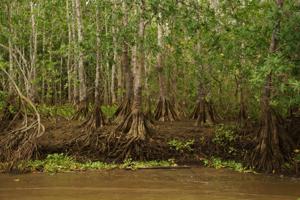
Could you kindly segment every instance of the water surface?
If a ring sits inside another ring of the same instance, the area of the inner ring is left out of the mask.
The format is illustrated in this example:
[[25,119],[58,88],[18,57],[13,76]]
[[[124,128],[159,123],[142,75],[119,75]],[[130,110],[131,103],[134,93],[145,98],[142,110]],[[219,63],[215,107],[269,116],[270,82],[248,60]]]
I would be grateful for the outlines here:
[[218,170],[206,168],[192,168],[190,169],[164,170],[140,170],[136,171],[122,170],[116,170],[96,172],[85,172],[50,174],[42,173],[19,175],[14,175],[0,174],[0,200],[14,200],[18,199],[25,200],[207,200],[241,200],[245,199],[258,200],[297,200],[300,196],[300,180],[291,178],[283,178],[271,176],[238,173],[230,170]]

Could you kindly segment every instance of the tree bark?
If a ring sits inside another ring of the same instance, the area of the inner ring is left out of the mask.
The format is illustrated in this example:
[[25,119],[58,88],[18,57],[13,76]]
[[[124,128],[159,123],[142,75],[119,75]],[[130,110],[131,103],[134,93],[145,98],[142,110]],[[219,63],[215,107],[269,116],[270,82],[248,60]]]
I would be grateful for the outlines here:
[[[117,123],[121,123],[130,112],[131,110],[133,94],[133,77],[129,61],[129,51],[128,40],[126,36],[124,36],[122,46],[122,56],[121,63],[123,70],[124,74],[125,86],[125,97],[122,102],[119,106],[114,115],[115,116],[115,120],[113,120]],[[124,14],[123,19],[122,18],[123,27],[128,28],[128,12],[126,2],[122,2],[122,9]],[[134,69],[136,66],[136,56],[132,56],[132,63]],[[136,55],[136,47],[135,44],[132,50],[132,55]]]
[[68,44],[67,61],[67,76],[68,94],[68,102],[71,103],[72,101],[73,96],[72,93],[72,74],[71,57],[71,52],[72,36],[71,23],[70,19],[70,15],[69,0],[66,0],[66,16],[68,31]]
[[31,30],[30,49],[30,68],[28,76],[29,83],[28,94],[30,99],[34,102],[36,101],[36,90],[35,86],[36,74],[36,66],[37,48],[37,38],[36,23],[35,19],[34,6],[35,6],[33,1],[30,1],[30,5],[31,21]]
[[87,97],[87,91],[86,84],[85,73],[83,57],[83,55],[84,57],[82,48],[83,38],[82,32],[83,30],[82,26],[81,9],[80,0],[75,0],[76,15],[77,27],[77,36],[79,48],[78,51],[78,66],[79,84],[79,102],[82,103],[86,103]]
[[173,121],[178,120],[178,115],[176,111],[175,110],[175,106],[172,104],[167,96],[166,90],[165,79],[163,72],[163,54],[162,56],[163,48],[163,28],[161,20],[161,15],[159,12],[157,27],[157,44],[159,48],[159,52],[157,55],[157,67],[159,86],[159,100],[156,107],[154,115],[155,119],[159,121]]
[[[77,105],[79,102],[79,95],[78,78],[78,64],[76,58],[78,57],[74,55],[72,57],[72,69],[73,87],[73,92],[74,96],[73,101],[74,105]],[[77,40],[76,35],[76,19],[75,21],[76,15],[75,2],[76,1],[72,0],[72,12],[71,23],[72,41],[73,45]],[[72,51],[73,54],[75,54],[74,48],[73,50]],[[73,48],[75,47],[73,46],[71,47]]]
[[[14,34],[13,35],[12,22],[12,3],[8,3],[8,14],[9,30],[9,36],[8,40],[9,46],[9,73],[12,77],[14,80],[13,71],[13,52],[12,37]],[[10,81],[9,83],[9,94],[12,94],[13,90],[13,85]]]

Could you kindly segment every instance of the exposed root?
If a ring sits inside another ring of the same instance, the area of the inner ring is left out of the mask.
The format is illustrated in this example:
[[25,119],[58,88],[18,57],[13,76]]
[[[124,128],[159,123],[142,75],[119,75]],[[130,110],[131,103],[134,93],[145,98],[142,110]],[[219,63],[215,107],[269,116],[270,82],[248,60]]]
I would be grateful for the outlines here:
[[117,126],[116,130],[112,132],[109,136],[107,141],[108,143],[107,147],[109,147],[108,152],[110,156],[116,158],[116,160],[124,160],[128,158],[138,159],[142,160],[149,157],[149,143],[151,135],[154,133],[154,128],[150,121],[146,118],[142,112],[137,111],[129,114],[124,121],[124,122]]
[[37,149],[36,143],[38,138],[44,133],[44,128],[42,124],[36,119],[26,119],[26,116],[21,125],[21,126],[6,133],[4,137],[0,141],[0,152],[1,150],[0,157],[2,162],[9,162],[9,171],[20,162],[24,160],[28,160],[32,158]]
[[83,101],[79,103],[78,107],[76,112],[72,118],[72,120],[84,120],[88,117],[89,113],[89,110],[88,105],[86,101]]
[[241,105],[239,111],[238,118],[237,120],[240,127],[247,127],[249,125],[247,119],[247,114],[246,109],[244,105]]
[[254,151],[251,156],[252,160],[252,166],[258,170],[269,172],[279,172],[282,168],[282,164],[290,159],[290,156],[293,148],[293,143],[289,137],[283,126],[283,120],[279,116],[274,113],[274,111],[269,111],[271,112],[267,113],[261,125],[261,127],[255,140],[257,143]]
[[175,111],[175,107],[168,99],[164,98],[161,97],[158,102],[157,106],[155,110],[154,115],[155,120],[162,121],[175,121],[179,119],[177,112]]
[[104,126],[105,125],[105,121],[104,114],[103,114],[100,106],[96,105],[94,108],[93,112],[88,116],[86,120],[81,126],[87,130],[96,130],[96,129]]
[[105,148],[102,130],[105,124],[105,121],[104,116],[99,105],[96,105],[93,111],[87,118],[80,126],[79,128],[81,129],[82,134],[68,142],[68,146],[71,146],[71,149],[76,149],[76,151],[85,152],[92,152],[94,155],[96,151],[100,154]]
[[[36,146],[37,139],[43,135],[45,130],[43,125],[41,123],[40,115],[31,100],[24,96],[19,89],[16,84],[7,72],[3,70],[8,76],[13,85],[16,92],[19,97],[20,101],[19,110],[12,119],[7,125],[4,132],[4,136],[0,140],[0,161],[5,162],[9,164],[8,169],[9,171],[19,164],[20,161],[28,160],[32,158],[37,149],[37,144]],[[14,128],[10,128],[13,126]]]
[[119,124],[123,121],[124,121],[127,116],[131,111],[132,104],[132,100],[128,98],[126,98],[120,105],[116,111],[114,115],[115,118],[114,123]]
[[191,115],[191,118],[197,120],[196,123],[197,126],[207,124],[213,124],[216,122],[215,117],[214,110],[212,104],[205,100],[203,101],[198,101]]

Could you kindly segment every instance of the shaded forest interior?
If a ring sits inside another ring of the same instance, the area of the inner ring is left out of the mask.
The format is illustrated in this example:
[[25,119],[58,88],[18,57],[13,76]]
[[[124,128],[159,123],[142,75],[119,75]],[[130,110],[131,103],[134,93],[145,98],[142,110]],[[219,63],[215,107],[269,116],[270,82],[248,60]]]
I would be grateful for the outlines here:
[[0,148],[0,163],[8,163],[9,170],[16,167],[20,162],[40,158],[50,153],[66,153],[84,159],[121,162],[128,159],[138,160],[167,159],[173,158],[182,163],[198,163],[204,158],[213,156],[236,160],[258,171],[273,172],[292,171],[298,173],[300,160],[300,23],[300,2],[296,0],[235,1],[201,0],[178,1],[174,0],[123,0],[45,0],[2,0],[0,7]]

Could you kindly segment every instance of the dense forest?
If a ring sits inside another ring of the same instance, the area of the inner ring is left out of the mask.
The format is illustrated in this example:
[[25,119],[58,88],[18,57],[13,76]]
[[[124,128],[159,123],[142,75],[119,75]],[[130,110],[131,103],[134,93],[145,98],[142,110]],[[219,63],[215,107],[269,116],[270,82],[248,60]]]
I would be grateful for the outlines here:
[[[51,143],[51,137],[45,137],[52,126],[67,122],[70,126],[59,125],[61,129],[75,133],[64,143],[63,151],[71,154],[75,152],[98,155],[101,159],[122,161],[129,158],[136,160],[165,159],[171,156],[163,157],[165,136],[159,132],[160,127],[168,126],[170,134],[183,124],[189,128],[211,132],[222,129],[225,143],[235,141],[234,155],[229,151],[219,152],[219,147],[213,147],[216,137],[206,144],[206,152],[218,151],[221,156],[241,161],[254,169],[269,172],[281,171],[288,164],[298,166],[296,158],[300,142],[300,2],[296,0],[163,0],[48,0],[2,0],[0,6],[0,149],[0,162],[9,164],[10,169],[23,161],[37,158],[46,152],[39,143],[41,138]],[[236,134],[233,140],[225,133],[229,125]],[[194,152],[198,152],[201,145],[193,145]],[[52,151],[59,152],[61,148]]]

